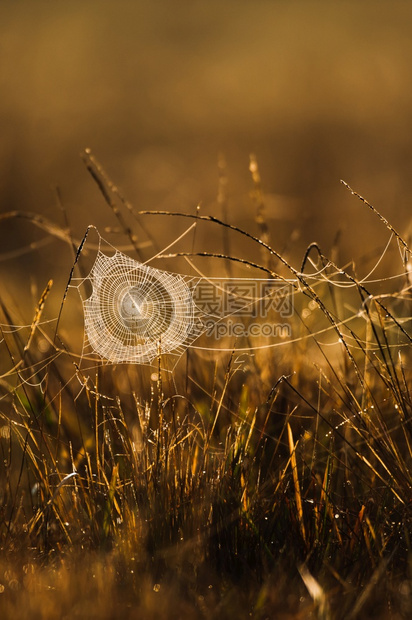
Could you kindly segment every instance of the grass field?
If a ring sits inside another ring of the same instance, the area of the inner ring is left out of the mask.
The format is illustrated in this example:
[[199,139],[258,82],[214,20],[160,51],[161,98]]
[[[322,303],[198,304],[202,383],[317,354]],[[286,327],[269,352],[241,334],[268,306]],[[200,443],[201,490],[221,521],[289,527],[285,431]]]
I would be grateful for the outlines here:
[[[71,287],[54,304],[52,283],[38,293],[29,324],[4,291],[0,293],[1,354],[0,403],[1,484],[0,555],[0,614],[2,618],[206,618],[406,618],[412,615],[412,550],[411,313],[410,246],[373,207],[361,199],[359,209],[369,209],[387,234],[387,244],[356,264],[339,265],[313,244],[297,266],[271,246],[257,168],[251,160],[256,236],[195,210],[183,244],[167,250],[168,261],[184,261],[183,254],[206,272],[206,264],[227,275],[230,270],[293,281],[294,312],[288,319],[291,336],[270,346],[241,347],[236,339],[216,343],[216,351],[203,351],[204,335],[190,347],[171,372],[163,370],[164,358],[160,354],[151,367],[128,364],[111,365],[83,352],[82,304]],[[181,220],[180,215],[135,214],[91,158],[87,165],[116,216],[126,244],[133,246],[138,223]],[[25,217],[61,240],[70,240],[69,232],[43,218]],[[87,240],[82,248],[73,241],[72,277],[88,259]],[[194,243],[194,235],[202,228],[221,239],[221,249]],[[231,252],[233,238],[244,254]],[[18,220],[21,213],[1,216]]]

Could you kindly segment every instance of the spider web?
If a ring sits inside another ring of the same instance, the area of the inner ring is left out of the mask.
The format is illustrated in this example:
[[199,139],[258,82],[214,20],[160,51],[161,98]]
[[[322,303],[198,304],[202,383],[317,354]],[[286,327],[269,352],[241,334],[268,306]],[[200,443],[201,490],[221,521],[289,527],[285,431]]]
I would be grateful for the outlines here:
[[[213,277],[207,277],[187,258],[187,262],[198,272],[195,276],[183,275],[155,268],[131,258],[103,239],[95,228],[99,238],[96,257],[87,277],[77,278],[70,276],[68,288],[76,288],[80,296],[84,314],[84,335],[81,359],[98,361],[104,364],[131,364],[150,365],[161,359],[162,368],[172,370],[189,346],[200,354],[234,352],[254,355],[274,348],[301,342],[323,334],[322,346],[339,346],[344,337],[347,347],[359,348],[363,336],[356,336],[349,325],[363,317],[363,309],[349,304],[337,320],[320,308],[318,301],[325,296],[325,285],[341,288],[358,290],[354,280],[340,277],[343,272],[330,263],[320,266],[308,259],[315,271],[307,274],[299,274],[302,283],[296,279]],[[392,235],[378,262],[360,284],[367,284],[389,247]],[[306,302],[302,282],[315,290]],[[296,327],[298,315],[307,327],[307,334]],[[72,273],[83,247],[86,235],[79,247]],[[152,258],[167,258],[166,254],[160,253]],[[108,254],[101,250],[109,247]]]
[[[127,363],[150,364],[161,354],[170,354],[180,357],[186,349],[204,330],[201,314],[194,302],[192,291],[199,279],[172,273],[154,268],[133,259],[117,250],[111,257],[99,250],[93,266],[89,274],[77,287],[82,301],[84,313],[85,348],[111,363]],[[81,284],[90,283],[92,291],[89,297],[85,298],[81,290]]]

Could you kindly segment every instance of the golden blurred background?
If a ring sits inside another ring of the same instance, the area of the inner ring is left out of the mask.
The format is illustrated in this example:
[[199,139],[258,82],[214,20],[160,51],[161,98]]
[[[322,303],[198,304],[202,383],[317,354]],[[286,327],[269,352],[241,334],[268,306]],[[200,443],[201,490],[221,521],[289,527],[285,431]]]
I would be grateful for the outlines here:
[[[79,240],[88,224],[95,224],[101,231],[118,225],[78,155],[88,146],[136,209],[160,209],[193,212],[199,202],[203,213],[222,216],[217,200],[219,155],[223,154],[227,163],[228,190],[227,219],[258,235],[250,192],[249,154],[255,153],[260,169],[272,244],[298,267],[306,245],[315,240],[330,254],[338,234],[342,262],[383,247],[389,234],[368,209],[346,191],[339,181],[344,179],[378,208],[402,234],[409,227],[412,180],[412,4],[404,1],[345,1],[223,0],[161,2],[88,0],[52,3],[39,0],[0,3],[0,213],[16,210],[40,213],[64,227],[64,214],[57,205],[55,189],[58,185],[72,233]],[[11,296],[34,295],[50,278],[66,280],[72,263],[70,248],[57,239],[28,254],[19,251],[46,234],[21,220],[6,220],[0,226],[0,276]],[[162,245],[171,242],[183,228],[173,219],[147,218],[146,224]],[[210,231],[196,241],[197,250],[210,241]],[[113,244],[126,240],[108,235]]]

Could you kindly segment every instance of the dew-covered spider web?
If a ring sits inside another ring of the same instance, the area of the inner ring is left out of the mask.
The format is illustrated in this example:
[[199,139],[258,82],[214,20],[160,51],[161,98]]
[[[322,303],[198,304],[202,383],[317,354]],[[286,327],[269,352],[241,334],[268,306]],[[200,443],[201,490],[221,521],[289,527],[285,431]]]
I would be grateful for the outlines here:
[[[130,257],[107,242],[99,235],[98,250],[93,264],[88,274],[81,278],[72,277],[69,285],[80,293],[84,316],[84,338],[81,358],[98,361],[108,364],[133,364],[156,365],[167,358],[167,367],[171,369],[189,347],[198,351],[229,352],[235,350],[239,353],[256,354],[276,347],[301,343],[317,334],[322,337],[324,346],[335,346],[343,341],[343,329],[346,344],[358,348],[359,342],[349,326],[364,315],[363,309],[350,308],[338,321],[322,306],[325,286],[356,290],[357,286],[354,281],[342,281],[341,271],[329,274],[327,265],[316,271],[290,279],[280,278],[266,278],[210,277],[200,272],[196,275],[184,275],[156,268]],[[307,325],[304,330],[298,329],[298,316]],[[305,288],[313,290],[309,296],[303,292]],[[309,325],[311,316],[315,322],[313,328]]]
[[[197,339],[204,329],[200,314],[194,302],[192,291],[199,279],[171,273],[157,269],[139,262],[117,250],[110,256],[99,250],[91,271],[77,286],[82,299],[84,313],[85,345],[94,353],[111,363],[128,363],[149,364],[161,354],[172,354],[179,357],[192,342]],[[86,281],[90,283],[92,291],[89,297],[83,297],[82,288]]]

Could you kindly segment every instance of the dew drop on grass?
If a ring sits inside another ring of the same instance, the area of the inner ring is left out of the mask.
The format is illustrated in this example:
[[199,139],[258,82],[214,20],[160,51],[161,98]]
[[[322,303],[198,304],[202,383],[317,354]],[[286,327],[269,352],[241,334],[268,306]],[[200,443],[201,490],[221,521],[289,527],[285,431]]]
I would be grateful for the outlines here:
[[49,342],[44,338],[41,338],[38,343],[37,345],[38,349],[41,353],[45,353],[49,350],[50,346]]

